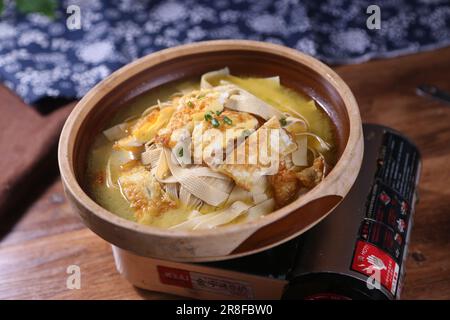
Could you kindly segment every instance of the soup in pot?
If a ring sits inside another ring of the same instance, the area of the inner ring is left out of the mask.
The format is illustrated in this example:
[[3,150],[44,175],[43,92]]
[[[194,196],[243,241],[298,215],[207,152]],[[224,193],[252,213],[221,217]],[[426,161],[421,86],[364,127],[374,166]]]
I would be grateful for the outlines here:
[[293,201],[321,182],[335,163],[335,139],[333,125],[328,115],[314,100],[282,85],[278,77],[262,78],[233,76],[226,68],[204,74],[198,82],[194,80],[171,83],[152,90],[138,97],[121,108],[111,121],[111,125],[96,138],[89,152],[87,175],[89,193],[94,200],[108,210],[122,217],[144,224],[179,230],[195,230],[215,228],[258,219]]

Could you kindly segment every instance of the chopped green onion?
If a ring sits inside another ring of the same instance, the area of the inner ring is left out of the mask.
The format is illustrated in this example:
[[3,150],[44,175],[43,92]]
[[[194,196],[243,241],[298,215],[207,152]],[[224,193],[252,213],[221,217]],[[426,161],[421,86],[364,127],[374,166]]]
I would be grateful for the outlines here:
[[179,157],[183,157],[184,151],[182,147],[181,147],[178,152]]
[[197,97],[197,99],[201,99],[205,97],[205,94],[199,94]]
[[223,110],[221,111],[222,110],[218,110],[214,113],[216,113],[216,115],[218,115],[222,114]]
[[286,126],[287,125],[287,121],[286,118],[282,117],[284,118],[280,118],[280,121],[279,119],[281,126]]
[[225,116],[223,119],[224,122],[229,125],[232,125],[232,121],[229,117]]
[[205,112],[204,119],[205,117],[205,121],[211,121],[213,118],[210,112],[206,113]]
[[190,101],[189,102],[188,100],[187,105],[192,108],[194,107],[194,104]]
[[219,122],[216,118],[213,118],[211,121],[211,122],[214,128],[215,126],[215,128],[219,127],[220,123]]

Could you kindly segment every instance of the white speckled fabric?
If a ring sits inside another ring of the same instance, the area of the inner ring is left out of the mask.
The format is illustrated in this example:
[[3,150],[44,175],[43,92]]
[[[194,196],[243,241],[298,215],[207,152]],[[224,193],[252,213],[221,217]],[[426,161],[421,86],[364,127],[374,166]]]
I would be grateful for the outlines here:
[[[378,1],[362,0],[358,1],[336,0],[321,1],[271,0],[226,0],[204,1],[197,0],[173,1],[120,0],[116,1],[96,0],[67,0],[61,2],[54,20],[38,14],[21,15],[16,12],[13,1],[8,3],[0,18],[0,78],[2,82],[16,92],[28,103],[34,103],[44,97],[80,98],[96,83],[121,66],[139,57],[164,48],[201,40],[236,38],[267,41],[286,45],[314,56],[328,63],[355,63],[377,57],[387,57],[450,45],[450,0],[384,0]],[[81,10],[81,30],[69,30],[66,26],[66,7],[71,4],[77,4]],[[371,4],[377,4],[381,9],[381,30],[370,30],[366,28],[367,8]]]

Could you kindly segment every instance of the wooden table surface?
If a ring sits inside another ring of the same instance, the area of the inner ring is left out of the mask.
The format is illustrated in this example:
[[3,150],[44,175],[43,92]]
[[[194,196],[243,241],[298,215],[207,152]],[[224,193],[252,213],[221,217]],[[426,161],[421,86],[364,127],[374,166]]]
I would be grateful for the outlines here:
[[[407,274],[402,299],[450,299],[450,105],[417,96],[414,88],[422,83],[434,84],[450,92],[450,47],[435,51],[391,59],[375,61],[354,65],[335,67],[336,71],[344,78],[354,93],[359,104],[363,121],[382,124],[397,129],[413,139],[422,152],[423,167],[419,190],[420,201],[416,209],[415,220],[406,268]],[[84,226],[65,200],[58,176],[54,151],[46,161],[49,165],[45,177],[32,184],[34,188],[0,219],[0,299],[143,299],[174,298],[167,295],[135,289],[116,272],[110,246]],[[78,265],[81,269],[81,289],[70,290],[66,288],[66,270],[69,265]],[[0,91],[0,106],[3,99]]]

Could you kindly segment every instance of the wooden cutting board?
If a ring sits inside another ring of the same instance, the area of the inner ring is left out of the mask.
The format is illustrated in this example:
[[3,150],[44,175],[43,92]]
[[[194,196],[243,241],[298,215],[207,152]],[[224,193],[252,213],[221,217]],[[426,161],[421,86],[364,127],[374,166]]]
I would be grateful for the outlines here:
[[73,107],[74,103],[58,109],[44,116],[20,100],[20,98],[5,87],[0,85],[0,136],[0,216],[4,215],[7,211],[16,209],[16,204],[22,202],[27,195],[32,192],[36,182],[45,177],[49,164],[48,157],[56,148],[59,135],[65,120]]

